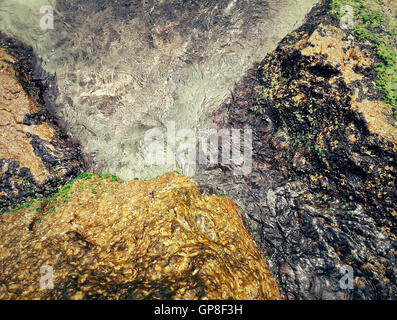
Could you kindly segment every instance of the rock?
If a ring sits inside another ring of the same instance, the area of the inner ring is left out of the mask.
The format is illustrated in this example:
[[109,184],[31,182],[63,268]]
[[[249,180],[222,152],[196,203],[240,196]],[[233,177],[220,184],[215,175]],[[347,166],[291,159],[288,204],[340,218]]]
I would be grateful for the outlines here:
[[393,118],[391,106],[382,101],[381,92],[376,88],[376,79],[375,66],[377,59],[369,45],[353,39],[330,18],[321,17],[313,23],[305,25],[284,39],[276,51],[264,60],[258,72],[259,79],[262,86],[262,106],[272,110],[276,124],[290,138],[288,147],[281,149],[290,170],[307,181],[314,188],[335,194],[335,188],[349,199],[361,202],[389,227],[391,221],[396,232],[396,218],[393,214],[397,200],[397,189],[395,183],[397,176],[397,121]]
[[[228,194],[237,189],[232,199],[244,209],[244,221],[267,256],[271,272],[278,280],[282,296],[286,299],[396,299],[396,190],[396,176],[395,123],[391,115],[392,107],[383,103],[383,93],[375,88],[377,59],[371,45],[358,39],[353,33],[339,29],[339,21],[329,14],[329,1],[322,1],[308,16],[304,25],[286,37],[275,51],[266,57],[259,67],[251,70],[235,88],[232,101],[224,104],[216,113],[225,115],[222,125],[226,127],[242,126],[251,128],[253,135],[253,166],[251,174],[243,177],[234,177],[227,171],[218,172],[208,167],[202,168],[195,178],[198,183]],[[353,290],[344,290],[340,285],[341,267],[352,267],[356,285]]]
[[[280,299],[279,289],[268,269],[266,259],[244,227],[238,208],[231,200],[212,195],[202,195],[194,183],[188,178],[171,173],[154,180],[121,182],[114,176],[91,174],[84,174],[63,189],[51,199],[37,201],[28,207],[0,216],[0,235],[3,240],[0,246],[0,299],[214,299]],[[47,271],[49,266],[53,269],[54,289],[40,289],[40,282],[44,274],[40,274],[40,267]]]
[[[39,97],[42,93],[43,87],[37,88],[30,78],[29,69],[31,51],[15,41],[10,46],[17,47],[19,56],[13,56],[9,53],[11,49],[0,48],[0,127],[1,131],[0,140],[0,213],[9,210],[36,197],[44,197],[56,192],[59,185],[77,176],[82,169],[82,165],[78,146],[70,142],[66,137],[54,124],[52,119],[41,106]],[[0,33],[0,40],[8,44],[4,37]]]

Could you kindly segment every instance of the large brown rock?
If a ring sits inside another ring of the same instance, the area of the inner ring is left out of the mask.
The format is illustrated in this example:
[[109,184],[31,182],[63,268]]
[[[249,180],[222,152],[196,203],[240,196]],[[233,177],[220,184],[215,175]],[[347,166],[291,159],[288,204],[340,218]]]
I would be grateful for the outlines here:
[[[0,218],[0,299],[151,299],[279,299],[280,295],[277,284],[270,274],[264,256],[244,227],[238,208],[231,200],[212,195],[202,195],[191,180],[180,175],[171,173],[154,180],[120,183],[115,177],[89,174],[83,175],[73,183],[67,186],[51,199],[36,202],[15,212],[3,214]],[[54,289],[40,289],[40,266],[52,266],[54,273]]]
[[[33,198],[47,196],[57,191],[57,186],[76,176],[82,169],[82,163],[78,147],[70,142],[64,134],[54,125],[54,121],[41,105],[40,96],[45,88],[36,86],[31,79],[29,72],[29,59],[34,59],[31,51],[18,42],[8,39],[0,34],[0,43],[6,43],[5,47],[0,49],[0,212],[6,211]],[[7,47],[12,46],[15,51]],[[16,56],[11,55],[12,51]]]

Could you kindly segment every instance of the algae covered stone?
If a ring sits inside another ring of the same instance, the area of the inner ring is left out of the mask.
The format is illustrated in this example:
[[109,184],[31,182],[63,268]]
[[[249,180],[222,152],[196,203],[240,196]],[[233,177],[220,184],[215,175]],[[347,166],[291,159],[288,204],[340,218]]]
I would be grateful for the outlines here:
[[[132,181],[123,183],[113,176],[90,174],[82,175],[51,199],[38,201],[28,207],[0,216],[0,232],[2,240],[0,247],[0,299],[176,299],[280,299],[277,285],[270,273],[264,256],[244,227],[238,208],[231,200],[212,195],[202,195],[191,180],[181,175],[171,173],[150,181]],[[53,289],[41,289],[40,284],[47,274],[39,273],[43,267],[53,273]]]
[[395,230],[395,219],[393,215],[397,198],[397,190],[395,184],[397,173],[397,121],[393,118],[392,107],[382,100],[383,94],[376,85],[378,77],[375,71],[376,56],[371,46],[338,27],[337,22],[327,17],[313,18],[315,22],[302,27],[282,41],[278,49],[263,61],[258,73],[262,88],[261,105],[272,110],[275,122],[280,130],[279,135],[283,134],[289,138],[284,157],[291,171],[307,180],[313,187],[333,193],[337,189],[349,199],[362,202],[366,208],[372,208],[373,215]]

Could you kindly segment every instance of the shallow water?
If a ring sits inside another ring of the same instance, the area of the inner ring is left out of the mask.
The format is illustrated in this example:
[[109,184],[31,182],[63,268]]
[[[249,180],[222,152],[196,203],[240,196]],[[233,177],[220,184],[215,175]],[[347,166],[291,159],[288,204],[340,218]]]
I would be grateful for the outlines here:
[[[51,97],[55,113],[64,120],[70,134],[80,141],[84,152],[95,157],[96,165],[90,169],[116,174],[125,179],[153,177],[178,168],[174,164],[167,165],[149,166],[145,163],[142,139],[147,130],[158,127],[163,128],[170,121],[175,121],[176,129],[205,127],[209,124],[208,116],[228,98],[233,87],[253,64],[264,58],[286,34],[301,24],[305,15],[317,1],[311,0],[300,1],[280,0],[256,1],[236,0],[204,1],[169,1],[153,0],[149,1],[37,0],[0,0],[0,30],[29,44],[43,60],[42,67],[51,74],[56,75],[55,85],[59,93]],[[44,30],[40,29],[40,7],[47,4],[55,9],[54,29]]]

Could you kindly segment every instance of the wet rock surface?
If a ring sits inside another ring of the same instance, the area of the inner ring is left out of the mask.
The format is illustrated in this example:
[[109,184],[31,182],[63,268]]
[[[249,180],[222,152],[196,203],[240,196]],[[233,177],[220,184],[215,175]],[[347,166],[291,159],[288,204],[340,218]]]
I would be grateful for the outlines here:
[[[63,189],[53,198],[37,202],[26,208],[0,216],[0,299],[204,299],[280,299],[279,288],[271,275],[265,258],[245,228],[238,208],[231,200],[212,195],[202,195],[191,180],[178,174],[171,173],[154,180],[121,182],[113,175],[84,174]],[[41,278],[40,267],[53,267],[53,289],[40,289]]]
[[[280,298],[277,286],[270,275],[265,259],[284,299],[396,299],[396,125],[391,116],[391,109],[381,101],[382,93],[375,89],[374,55],[369,43],[359,42],[352,33],[342,31],[332,17],[327,16],[324,3],[313,10],[305,24],[282,41],[277,50],[252,70],[235,88],[231,101],[220,108],[214,116],[214,125],[225,128],[253,128],[253,171],[247,176],[235,176],[230,165],[199,166],[195,179],[204,195],[200,194],[190,180],[176,175],[168,175],[156,181],[121,184],[112,177],[85,175],[52,198],[37,201],[25,208],[0,216],[1,246],[0,298],[98,299],[115,298],[245,298],[249,299]],[[81,170],[78,148],[62,139],[62,133],[47,123],[52,118],[37,106],[26,94],[33,82],[42,89],[47,86],[40,71],[31,82],[17,50],[11,55],[1,49],[0,67],[2,86],[1,118],[11,130],[1,130],[0,183],[0,209],[4,211],[33,197],[50,195],[61,184]],[[143,74],[124,88],[120,85],[133,78],[117,75],[120,86],[116,91],[106,91],[116,81],[112,77],[103,79],[94,74],[77,77],[74,69],[64,73],[60,88],[64,93],[65,115],[81,129],[75,129],[94,152],[104,140],[105,160],[116,154],[108,134],[109,122],[102,122],[103,118],[125,116],[123,105],[116,96],[147,84]],[[179,26],[170,26],[163,20],[158,24],[166,29],[154,30],[155,38],[147,40],[167,51],[185,25],[203,30],[206,26],[186,20]],[[66,65],[70,58],[83,66],[91,53],[111,48],[111,40],[117,38],[117,31],[107,30],[104,36],[110,38],[98,49],[92,41],[85,53],[75,46],[73,53],[54,57]],[[39,290],[42,265],[54,266],[56,289],[49,291]],[[263,252],[257,250],[243,226],[236,206],[230,201],[207,195],[225,193],[242,208],[243,222]],[[61,0],[60,8],[65,12],[86,8],[78,14],[90,12],[92,3],[76,1],[70,5]],[[341,288],[342,266],[352,266],[354,281],[352,290]],[[138,136],[157,123],[143,111],[140,124],[131,131]],[[38,101],[53,102],[59,93],[54,88],[44,93],[38,89]],[[86,41],[79,34],[68,40],[67,27],[60,48]],[[118,155],[117,170],[127,168],[129,162]],[[96,105],[78,118],[80,104]],[[64,18],[64,26],[79,25],[79,20]],[[116,128],[123,137],[130,122]],[[94,125],[79,122],[99,115]],[[136,147],[126,145],[121,154]],[[219,9],[226,9],[226,1]],[[7,40],[7,48],[14,45]],[[18,107],[9,101],[18,101]],[[111,14],[123,14],[117,10]]]
[[0,42],[2,46],[0,50],[0,199],[0,213],[9,210],[34,198],[49,196],[57,191],[58,187],[77,175],[84,168],[78,145],[74,143],[57,127],[55,118],[49,115],[42,106],[44,102],[42,98],[46,88],[44,83],[32,81],[31,71],[35,62],[32,49],[26,47],[17,41],[9,39],[0,33]]
[[[206,192],[226,193],[244,209],[244,221],[265,253],[285,299],[396,299],[396,239],[396,124],[391,116],[391,108],[381,100],[382,93],[375,89],[374,65],[377,61],[369,45],[358,41],[353,34],[338,28],[338,22],[325,15],[328,6],[322,4],[313,10],[305,24],[282,41],[276,51],[268,56],[260,65],[253,69],[235,89],[230,103],[224,105],[214,116],[214,122],[218,127],[251,128],[253,132],[253,170],[249,176],[234,176],[233,171],[221,165],[201,168],[194,179]],[[343,276],[340,269],[347,265],[353,268],[354,285],[352,290],[341,289],[340,282]]]

